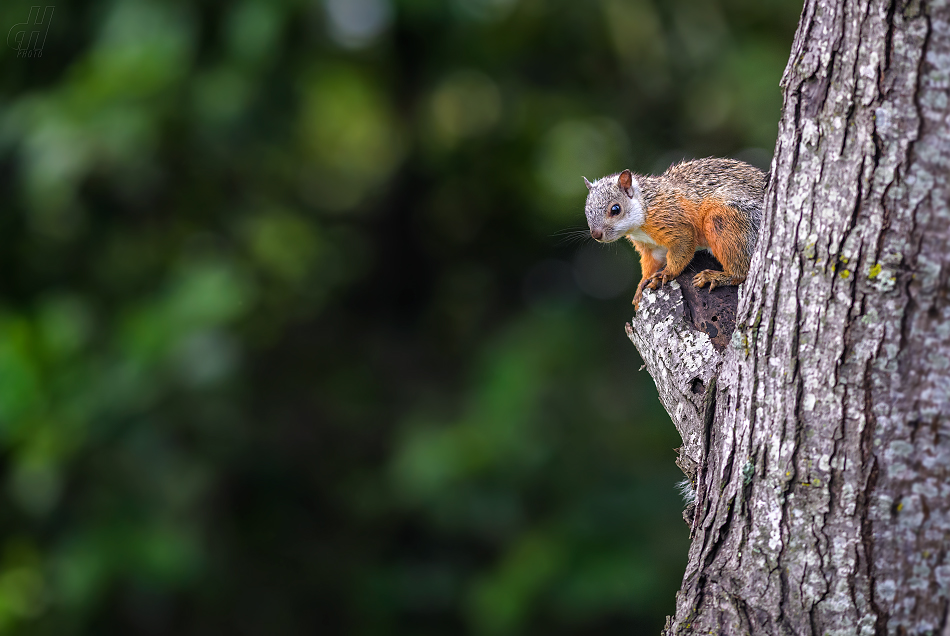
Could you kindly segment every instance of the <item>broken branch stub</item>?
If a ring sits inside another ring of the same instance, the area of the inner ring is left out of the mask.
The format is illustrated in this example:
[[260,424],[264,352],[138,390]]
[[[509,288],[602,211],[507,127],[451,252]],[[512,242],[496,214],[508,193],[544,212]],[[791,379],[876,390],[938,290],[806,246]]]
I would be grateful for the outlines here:
[[679,278],[655,291],[645,290],[638,312],[626,328],[627,335],[637,348],[657,387],[661,402],[669,414],[683,441],[676,463],[695,487],[698,469],[706,455],[709,425],[714,411],[715,387],[724,349],[728,345],[734,328],[738,296],[736,286],[717,288],[711,292],[706,288],[693,287],[692,278],[703,269],[722,269],[711,255],[699,252]]

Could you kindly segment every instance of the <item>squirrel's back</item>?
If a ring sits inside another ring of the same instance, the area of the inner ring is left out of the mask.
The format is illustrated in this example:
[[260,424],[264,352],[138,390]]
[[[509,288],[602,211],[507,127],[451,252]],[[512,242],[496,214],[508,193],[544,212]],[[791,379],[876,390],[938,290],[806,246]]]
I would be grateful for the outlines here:
[[644,195],[648,200],[654,192],[667,191],[669,187],[692,199],[699,201],[714,198],[720,199],[728,205],[747,213],[754,226],[758,227],[760,222],[765,190],[768,182],[768,174],[753,166],[739,160],[718,158],[705,158],[696,160],[685,161],[671,166],[662,175],[644,178]]

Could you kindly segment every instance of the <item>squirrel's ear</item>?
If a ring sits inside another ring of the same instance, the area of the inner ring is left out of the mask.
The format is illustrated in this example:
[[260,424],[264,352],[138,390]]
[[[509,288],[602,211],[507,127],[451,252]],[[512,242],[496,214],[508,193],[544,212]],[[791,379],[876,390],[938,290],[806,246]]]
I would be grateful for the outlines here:
[[588,190],[591,190],[593,186],[594,185],[585,178],[587,177],[582,177],[586,186]]
[[635,188],[633,181],[633,175],[629,169],[625,169],[620,174],[618,180],[618,187],[630,198],[634,198]]

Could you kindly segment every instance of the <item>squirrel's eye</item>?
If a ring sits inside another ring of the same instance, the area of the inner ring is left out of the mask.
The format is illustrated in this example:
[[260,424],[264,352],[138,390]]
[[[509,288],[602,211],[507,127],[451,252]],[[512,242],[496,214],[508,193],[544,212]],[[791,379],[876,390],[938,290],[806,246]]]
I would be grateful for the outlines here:
[[611,206],[610,211],[610,215],[613,216],[620,214],[621,210],[620,206],[617,204],[615,204]]

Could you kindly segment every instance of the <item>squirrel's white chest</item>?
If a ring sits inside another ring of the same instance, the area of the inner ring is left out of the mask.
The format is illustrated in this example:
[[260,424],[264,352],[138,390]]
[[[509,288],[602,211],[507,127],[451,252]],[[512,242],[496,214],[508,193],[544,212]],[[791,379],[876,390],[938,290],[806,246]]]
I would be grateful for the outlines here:
[[628,231],[626,235],[628,238],[643,244],[649,248],[654,259],[658,261],[662,264],[665,264],[668,250],[666,247],[659,246],[655,241],[640,228],[636,227]]
[[[651,248],[651,256],[662,265],[666,265],[668,249],[658,245],[646,235],[641,232],[631,232],[627,235],[640,242],[645,244]],[[697,246],[695,250],[696,252],[704,250],[708,250],[708,246]]]
[[[636,227],[627,231],[626,236],[633,240],[651,247],[658,247],[652,238],[643,231],[640,227]],[[665,254],[667,248],[660,248]]]

